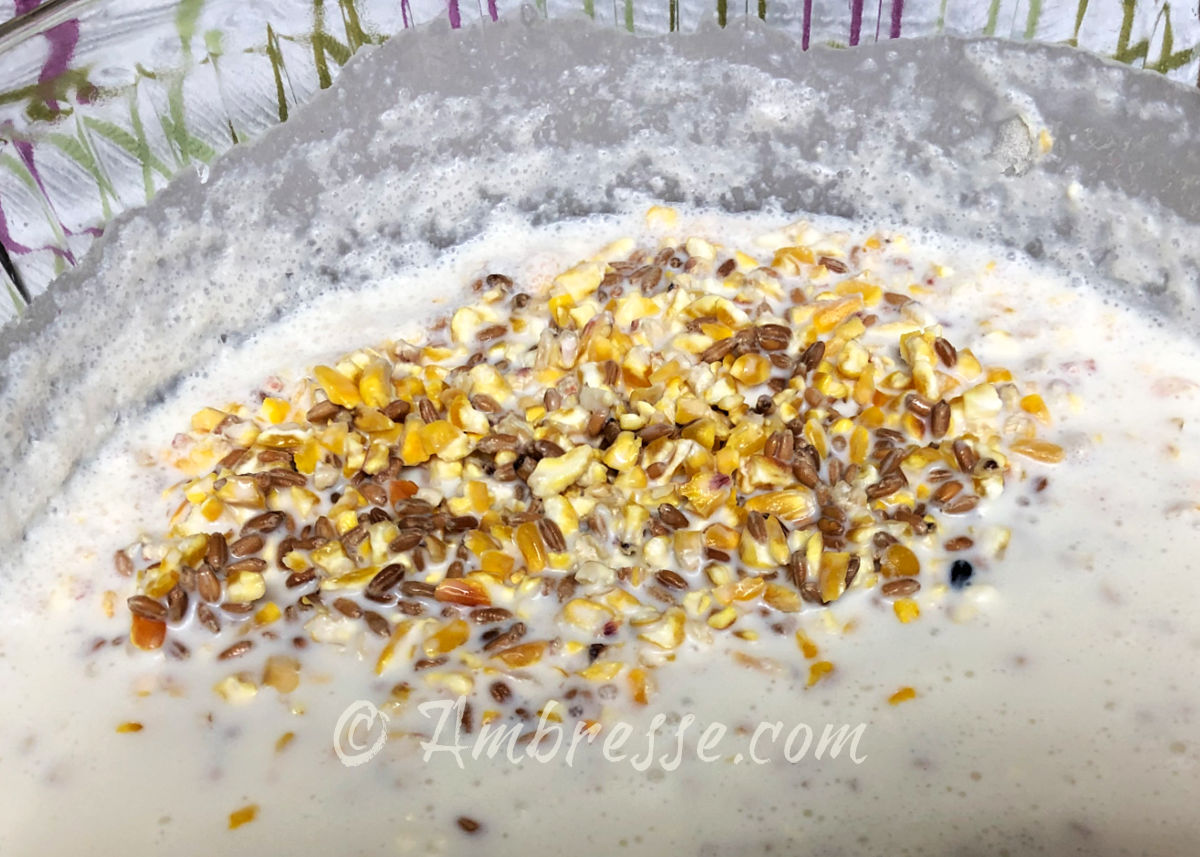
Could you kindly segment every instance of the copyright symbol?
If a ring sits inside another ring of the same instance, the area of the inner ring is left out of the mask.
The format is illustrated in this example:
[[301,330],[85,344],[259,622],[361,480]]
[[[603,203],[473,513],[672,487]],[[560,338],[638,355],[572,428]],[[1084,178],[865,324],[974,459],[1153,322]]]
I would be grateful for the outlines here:
[[368,700],[357,700],[347,707],[339,717],[333,732],[333,743],[336,754],[343,765],[347,767],[359,766],[371,760],[383,747],[387,740],[388,716]]

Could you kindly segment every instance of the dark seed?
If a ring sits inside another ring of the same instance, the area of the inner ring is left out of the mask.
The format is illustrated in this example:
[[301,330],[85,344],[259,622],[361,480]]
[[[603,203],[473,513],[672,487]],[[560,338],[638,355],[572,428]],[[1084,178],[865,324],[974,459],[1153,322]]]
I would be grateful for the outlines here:
[[967,585],[970,581],[973,574],[973,567],[967,560],[955,560],[951,567],[950,574],[950,582],[953,587],[957,588],[961,588]]
[[247,535],[238,539],[229,546],[230,553],[236,556],[243,557],[257,553],[263,549],[264,541],[261,536],[255,535]]
[[209,606],[202,604],[197,607],[196,616],[197,620],[201,625],[214,634],[219,633],[221,627],[220,622]]
[[729,276],[735,269],[737,265],[735,258],[729,258],[718,267],[716,272],[718,276],[723,278]]
[[552,519],[542,517],[537,522],[538,529],[544,541],[551,552],[559,553],[567,551],[567,545],[563,534],[560,528]]
[[688,527],[690,522],[687,516],[675,506],[669,503],[664,503],[659,505],[657,510],[660,519],[668,526],[673,529],[680,529]]
[[507,620],[512,617],[512,612],[504,608],[496,607],[481,607],[471,611],[469,618],[474,622],[481,624],[490,624]]
[[490,694],[495,701],[502,704],[509,700],[512,696],[512,691],[505,682],[497,681],[491,684],[489,690]]
[[973,540],[966,536],[960,536],[951,539],[946,542],[944,546],[947,551],[954,552],[964,550],[971,548],[974,544]]
[[801,356],[799,362],[805,373],[811,373],[823,359],[825,351],[825,343],[818,340],[807,347]]
[[939,400],[932,408],[930,415],[929,422],[931,434],[936,438],[940,438],[944,436],[949,426],[951,414],[951,410],[949,404],[943,400]]
[[221,584],[212,570],[206,566],[197,571],[195,578],[196,591],[202,600],[211,603],[218,601],[221,594]]
[[316,403],[306,414],[307,421],[314,424],[325,423],[336,417],[342,410],[339,406],[328,400]]
[[228,560],[228,545],[223,535],[216,533],[212,533],[207,536],[206,556],[206,560],[211,567],[215,569],[222,569]]
[[349,598],[343,597],[339,597],[333,601],[332,607],[340,613],[345,616],[352,619],[361,617],[363,613],[361,606]]

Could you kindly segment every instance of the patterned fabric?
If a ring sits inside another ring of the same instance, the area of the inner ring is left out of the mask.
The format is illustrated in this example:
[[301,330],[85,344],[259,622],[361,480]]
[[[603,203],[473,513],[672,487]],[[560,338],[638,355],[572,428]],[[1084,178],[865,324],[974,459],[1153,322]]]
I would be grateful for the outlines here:
[[724,27],[751,16],[794,34],[805,48],[820,44],[848,47],[881,40],[944,32],[1072,44],[1200,87],[1200,8],[1155,0],[925,0],[836,0],[539,0],[525,5],[497,0],[287,0],[247,3],[242,0],[121,0],[44,3],[37,0],[0,0],[0,71],[0,246],[4,248],[0,321],[11,319],[60,272],[76,264],[110,218],[149,199],[182,169],[201,169],[223,151],[283,120],[316,91],[329,86],[355,51],[405,29],[441,19],[456,27],[509,15],[587,16],[607,25],[639,32],[687,31],[714,24]]

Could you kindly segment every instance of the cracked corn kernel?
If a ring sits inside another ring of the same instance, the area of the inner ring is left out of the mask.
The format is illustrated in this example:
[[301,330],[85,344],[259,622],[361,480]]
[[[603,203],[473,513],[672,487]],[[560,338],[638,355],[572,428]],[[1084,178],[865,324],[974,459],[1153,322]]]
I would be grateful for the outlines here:
[[807,685],[811,687],[815,685],[824,678],[834,671],[834,665],[829,661],[822,660],[812,663],[809,669]]
[[259,810],[258,804],[250,804],[234,811],[230,813],[228,825],[229,829],[233,830],[256,820]]
[[902,598],[896,600],[893,604],[893,609],[896,616],[900,622],[906,624],[918,618],[920,614],[920,610],[917,602],[912,599],[906,598]]
[[911,687],[906,686],[901,688],[891,695],[888,699],[889,704],[895,706],[912,699],[916,697],[916,691]]
[[119,734],[123,734],[136,733],[142,731],[144,727],[141,723],[133,721],[129,721],[119,724],[116,728],[116,732]]
[[1012,442],[1010,448],[1013,452],[1042,463],[1058,463],[1064,460],[1065,456],[1064,450],[1058,445],[1042,440],[1019,439]]

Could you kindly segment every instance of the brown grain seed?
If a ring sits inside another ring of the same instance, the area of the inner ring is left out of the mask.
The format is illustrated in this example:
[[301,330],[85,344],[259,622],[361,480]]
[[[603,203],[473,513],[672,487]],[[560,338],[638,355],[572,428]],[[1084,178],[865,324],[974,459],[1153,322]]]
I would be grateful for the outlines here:
[[824,357],[826,347],[824,342],[818,340],[807,347],[799,359],[798,368],[802,368],[805,374],[810,373],[820,364]]
[[224,536],[218,533],[211,533],[207,535],[206,555],[205,557],[208,564],[214,569],[222,569],[228,560],[228,544]]
[[254,533],[271,533],[284,523],[285,517],[284,512],[270,511],[262,513],[251,518],[244,524],[241,531],[243,535]]
[[248,614],[254,611],[255,607],[254,603],[246,603],[230,602],[226,601],[221,603],[219,606],[222,611],[230,614],[239,615],[243,615]]
[[828,270],[835,273],[842,274],[847,273],[849,269],[845,263],[838,259],[828,256],[823,255],[818,258],[818,262]]
[[290,589],[296,588],[308,584],[317,578],[317,572],[312,568],[298,571],[289,574],[285,581],[285,586]]
[[329,542],[336,540],[338,536],[337,530],[326,516],[323,515],[318,517],[313,526],[315,535]]
[[432,401],[426,397],[422,397],[418,403],[418,413],[422,420],[427,424],[435,422],[438,418],[438,412],[436,407]]
[[671,435],[675,428],[666,422],[653,422],[642,428],[638,433],[639,436],[646,445],[658,439]]
[[500,607],[480,607],[471,611],[469,618],[474,622],[478,624],[490,624],[505,621],[512,617],[511,611]]
[[315,403],[306,413],[306,420],[311,423],[315,424],[326,423],[333,419],[342,411],[341,407],[330,401],[327,400]]
[[187,593],[181,586],[177,585],[168,592],[166,598],[167,603],[166,620],[174,624],[183,621],[187,612],[189,601],[189,597]]
[[437,588],[434,584],[422,581],[403,581],[400,585],[400,590],[402,594],[408,597],[434,597]]
[[817,524],[818,529],[825,535],[839,535],[843,534],[845,530],[844,526],[841,522],[827,518],[821,518]]
[[669,527],[674,530],[686,528],[689,526],[690,522],[686,514],[673,504],[667,503],[663,503],[658,506],[657,510],[660,520]]
[[563,602],[571,598],[577,587],[577,581],[574,575],[570,574],[560,579],[555,589],[556,596],[559,601]]
[[933,484],[938,484],[954,477],[953,471],[943,468],[937,468],[927,473],[925,478],[928,483]]
[[798,481],[806,487],[811,489],[815,489],[820,481],[819,473],[809,460],[807,456],[798,456],[792,466],[793,474]]
[[235,471],[242,462],[251,456],[248,449],[235,448],[225,456],[218,462],[218,467]]
[[736,343],[733,338],[727,338],[716,342],[701,353],[698,359],[700,363],[705,364],[722,361],[721,360],[732,351]]
[[222,661],[234,659],[243,656],[253,648],[254,644],[252,640],[241,640],[222,651],[217,657]]
[[565,453],[561,446],[549,440],[544,439],[534,441],[530,446],[539,459],[544,458],[557,458],[563,456]]
[[819,584],[815,581],[807,581],[801,586],[800,593],[803,599],[807,602],[817,604],[824,604]]
[[899,541],[889,533],[884,531],[880,531],[875,533],[871,540],[876,549],[883,550]]
[[360,618],[363,613],[361,606],[351,599],[344,597],[339,597],[332,602],[332,607],[343,615],[351,619]]
[[930,497],[931,502],[939,504],[943,504],[949,501],[959,494],[963,490],[963,486],[960,482],[954,481],[948,481],[940,484]]
[[197,571],[195,581],[197,594],[206,602],[213,603],[219,600],[221,593],[221,584],[212,570],[206,566]]
[[440,666],[448,662],[448,657],[444,656],[440,656],[435,658],[423,658],[418,660],[413,663],[413,667],[414,671],[422,671]]
[[492,397],[486,394],[475,394],[469,398],[472,405],[475,409],[485,413],[499,413],[502,409],[499,403]]
[[546,545],[551,552],[559,553],[567,551],[567,545],[563,534],[560,527],[551,519],[542,517],[537,522],[538,529]]
[[465,564],[460,560],[456,560],[451,562],[446,572],[445,577],[447,579],[460,579],[464,576],[465,570]]
[[124,577],[128,577],[132,575],[134,570],[134,564],[128,555],[123,551],[118,550],[114,554],[114,565],[118,574]]
[[804,551],[797,550],[792,552],[789,557],[787,569],[787,576],[789,581],[796,589],[800,590],[805,585],[807,578],[807,568],[806,559]]
[[386,490],[375,482],[365,482],[358,487],[360,494],[373,506],[380,507],[388,505],[388,496]]
[[978,461],[978,458],[971,446],[964,440],[960,438],[953,442],[952,449],[955,459],[960,471],[964,473],[971,473]]
[[483,342],[494,340],[504,336],[508,331],[507,327],[501,324],[494,324],[481,329],[477,334],[477,340]]
[[909,411],[918,416],[923,418],[929,416],[933,408],[933,403],[925,397],[917,393],[913,392],[906,396],[904,402],[905,406]]
[[503,704],[509,700],[512,696],[512,692],[508,685],[502,681],[495,681],[490,685],[489,690],[491,697],[498,703]]
[[932,408],[929,420],[930,433],[936,438],[940,438],[944,436],[949,427],[951,415],[951,410],[949,404],[944,400],[939,400]]
[[127,604],[131,613],[146,619],[160,622],[165,620],[167,616],[167,608],[160,602],[145,595],[138,594],[127,599]]
[[885,582],[881,588],[881,592],[885,597],[894,598],[906,597],[916,593],[920,590],[920,583],[916,579],[910,578],[902,578]]
[[494,637],[483,646],[483,650],[487,652],[493,652],[513,645],[526,635],[527,629],[524,623],[520,622],[515,622],[504,632]]
[[911,298],[903,294],[892,292],[885,292],[882,297],[885,303],[891,306],[896,307],[902,306],[910,302]]
[[749,536],[756,541],[761,543],[766,541],[768,536],[764,519],[758,512],[750,512],[747,517],[746,522],[746,530]]
[[888,474],[874,484],[867,487],[866,494],[869,499],[881,499],[889,496],[902,488],[906,485],[906,480],[902,473],[897,471]]
[[585,429],[588,436],[593,437],[599,436],[608,418],[602,412],[592,412],[589,417]]
[[204,604],[200,604],[197,608],[196,613],[196,618],[199,623],[213,634],[219,633],[221,626],[217,617],[208,605]]
[[957,362],[957,350],[949,341],[941,337],[935,339],[933,347],[935,352],[943,364],[948,368],[953,368]]
[[977,495],[964,493],[959,495],[942,505],[941,509],[944,514],[964,514],[974,509],[978,506],[980,499]]
[[368,610],[363,611],[362,617],[370,631],[378,636],[386,638],[390,636],[392,630],[390,622],[382,615],[374,611]]
[[261,536],[255,535],[248,535],[240,538],[235,541],[229,546],[229,550],[232,555],[240,557],[245,557],[260,552],[264,545],[264,541]]
[[663,569],[656,572],[655,579],[664,586],[671,589],[684,590],[688,589],[688,583],[682,576],[675,572],[667,569]]
[[642,290],[644,292],[648,292],[657,286],[661,280],[662,276],[662,269],[655,265],[650,266],[644,266],[634,271],[629,277],[631,285]]
[[543,404],[547,412],[551,412],[559,410],[562,406],[563,402],[563,396],[556,390],[552,388],[546,390],[543,396]]
[[267,562],[261,558],[255,557],[249,557],[230,563],[226,568],[227,573],[254,572],[260,573],[266,570],[267,566]]
[[728,562],[731,558],[729,553],[719,549],[711,547],[705,547],[705,557],[710,560],[717,562]]
[[973,540],[969,537],[965,536],[960,536],[947,540],[944,546],[945,550],[952,552],[965,550],[971,548],[974,544]]
[[406,615],[413,616],[419,616],[424,614],[426,610],[426,606],[419,602],[402,600],[397,602],[396,606],[398,610]]
[[394,422],[398,423],[403,421],[411,411],[412,406],[409,402],[399,399],[392,401],[382,409],[382,413]]
[[667,464],[664,462],[655,462],[647,466],[646,471],[647,477],[652,480],[656,480],[663,476],[667,469]]
[[399,532],[401,533],[389,543],[388,548],[391,553],[399,553],[410,550],[414,548],[421,543],[425,536],[422,530],[415,529],[410,529]]
[[729,258],[722,263],[717,269],[716,274],[723,278],[728,276],[734,271],[737,266],[736,260],[733,258]]

